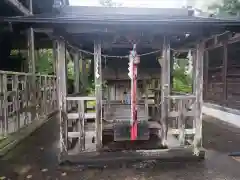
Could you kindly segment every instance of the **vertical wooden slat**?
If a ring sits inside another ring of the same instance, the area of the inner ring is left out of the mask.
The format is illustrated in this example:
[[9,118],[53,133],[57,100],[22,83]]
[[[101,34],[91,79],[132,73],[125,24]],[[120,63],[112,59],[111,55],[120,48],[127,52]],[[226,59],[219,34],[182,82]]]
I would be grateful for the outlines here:
[[184,118],[185,108],[184,99],[179,99],[178,102],[178,113],[179,111],[178,123],[180,132],[179,137],[180,145],[185,145],[185,123]]
[[79,93],[80,91],[80,72],[79,57],[79,52],[77,51],[75,52],[74,53],[74,72],[75,70],[74,75],[75,78],[74,79],[74,93]]
[[166,98],[169,96],[170,92],[170,44],[169,40],[165,37],[164,36],[163,53],[163,59],[161,65],[161,103],[162,101],[161,110],[161,116],[162,132],[162,145],[165,146],[167,145],[167,140],[168,126],[167,121],[169,109],[170,108],[169,103],[169,98]]
[[[33,108],[32,107],[31,114],[31,121],[33,121],[35,119],[36,115],[36,73],[35,56],[35,52],[34,37],[34,33],[33,28],[29,28],[28,31],[28,55],[29,71],[32,75],[31,80],[31,92],[30,90],[31,96],[31,104]],[[31,5],[33,3],[30,3],[30,7]]]
[[19,88],[18,90],[19,86],[19,80],[18,75],[14,75],[14,86],[15,96],[16,94],[15,98],[14,107],[15,105],[16,119],[16,127],[15,127],[17,131],[20,127],[20,111],[19,113],[20,109],[19,96]]
[[193,60],[192,65],[193,63],[192,75],[193,79],[192,77],[192,92],[193,94],[196,90],[196,81],[195,77],[196,69],[196,56],[197,58],[196,54],[196,50],[195,49],[192,53],[192,62]]
[[204,82],[205,86],[204,87],[204,97],[202,98],[206,98],[203,100],[207,100],[208,96],[208,81],[209,77],[208,79],[209,64],[209,50],[207,50],[205,51],[204,66],[204,77],[205,75]]
[[80,147],[80,151],[84,151],[85,149],[85,115],[84,117],[85,111],[85,106],[84,108],[85,104],[84,101],[78,101],[78,110],[79,118],[78,122],[77,129],[80,133],[79,141]]
[[174,78],[173,74],[174,70],[173,67],[174,69],[174,62],[173,51],[171,51],[170,56],[170,88],[169,86],[170,90],[170,94],[172,94],[173,88]]
[[28,76],[26,76],[28,75],[24,76],[24,96],[23,100],[24,104],[24,116],[25,114],[24,120],[24,124],[25,126],[28,122],[29,118],[28,114],[28,110],[29,106],[28,107],[29,103],[29,96],[28,91],[29,93],[28,80]]
[[57,64],[56,68],[57,78],[57,87],[58,101],[58,105],[60,124],[60,150],[61,154],[63,154],[67,152],[67,132],[68,134],[67,127],[67,104],[66,100],[67,90],[67,77],[66,58],[66,51],[65,42],[62,40],[60,39],[56,41],[57,45],[56,43],[57,50],[56,57]]
[[223,54],[224,52],[223,63],[222,75],[223,81],[223,100],[225,104],[227,100],[227,68],[228,54],[227,47],[227,43],[224,43],[223,49],[224,47],[224,51]]
[[200,42],[202,43],[197,44],[196,51],[196,72],[194,77],[196,81],[195,84],[196,88],[194,93],[196,97],[195,112],[195,121],[196,131],[195,133],[193,145],[194,145],[194,153],[195,155],[199,155],[200,151],[200,149],[202,146],[202,117],[203,95],[203,59],[204,47],[204,43]]
[[96,118],[95,122],[96,136],[96,148],[99,149],[102,147],[102,78],[101,59],[101,44],[100,40],[96,40],[94,43],[94,59],[95,85],[96,106]]
[[3,102],[3,109],[4,125],[4,135],[7,135],[8,133],[8,107],[7,92],[7,75],[5,74],[3,74],[3,82],[2,87],[3,85],[2,89],[3,87],[3,97],[4,95]]

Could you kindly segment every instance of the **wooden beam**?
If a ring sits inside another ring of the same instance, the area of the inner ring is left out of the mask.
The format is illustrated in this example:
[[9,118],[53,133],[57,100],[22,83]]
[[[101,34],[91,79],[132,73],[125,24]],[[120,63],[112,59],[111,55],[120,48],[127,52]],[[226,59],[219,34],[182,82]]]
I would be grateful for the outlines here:
[[170,94],[170,60],[171,62],[170,53],[170,43],[168,38],[166,37],[164,37],[163,50],[163,58],[161,62],[161,100],[162,104],[161,105],[161,116],[162,132],[162,144],[163,146],[167,146],[167,141],[168,125],[167,120],[169,109],[169,100],[165,97],[168,97]]
[[61,154],[65,154],[67,151],[67,137],[68,133],[67,128],[67,104],[66,100],[67,92],[67,77],[66,70],[67,72],[66,61],[66,49],[65,44],[63,40],[56,40],[56,60],[57,64],[56,68],[57,80],[57,87],[58,101],[58,105],[60,124],[60,152]]
[[75,54],[73,56],[74,62],[74,77],[75,75],[74,82],[74,93],[79,93],[80,91],[80,69],[79,58],[80,60],[79,56],[79,52],[77,51],[73,53]]
[[94,67],[95,83],[95,87],[96,105],[96,117],[95,121],[96,137],[96,149],[99,150],[102,146],[102,80],[101,55],[101,44],[100,40],[96,40],[95,42],[94,40]]
[[4,0],[4,1],[18,11],[24,15],[31,15],[31,11],[20,2],[17,0]]
[[228,51],[227,46],[229,45],[225,42],[223,47],[224,49],[223,63],[222,76],[223,80],[222,78],[223,82],[223,98],[224,104],[227,100],[227,67],[228,55]]
[[195,80],[195,90],[194,95],[196,96],[195,109],[195,122],[194,122],[196,130],[194,138],[193,146],[194,148],[194,154],[198,156],[200,153],[202,146],[202,115],[203,97],[203,64],[204,46],[204,42],[199,42],[201,43],[197,44],[196,51],[196,59],[195,66],[196,71],[194,76]]
[[209,51],[207,50],[205,50],[204,66],[204,77],[205,75],[204,82],[205,86],[204,87],[204,100],[207,100],[208,94],[208,82],[209,76],[208,78],[209,64]]

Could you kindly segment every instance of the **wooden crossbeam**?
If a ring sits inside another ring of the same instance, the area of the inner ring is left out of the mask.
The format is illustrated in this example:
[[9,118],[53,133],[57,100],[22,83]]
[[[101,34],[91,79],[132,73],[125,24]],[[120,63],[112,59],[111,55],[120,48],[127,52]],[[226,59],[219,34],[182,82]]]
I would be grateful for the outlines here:
[[31,14],[30,10],[27,10],[29,9],[22,4],[22,3],[17,0],[4,0],[4,1],[18,11],[24,15],[31,15]]

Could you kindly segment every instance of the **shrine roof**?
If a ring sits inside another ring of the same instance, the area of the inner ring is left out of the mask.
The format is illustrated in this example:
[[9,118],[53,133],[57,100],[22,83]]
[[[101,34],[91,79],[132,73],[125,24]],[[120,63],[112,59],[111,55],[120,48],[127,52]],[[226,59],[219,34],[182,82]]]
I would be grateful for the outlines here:
[[211,16],[206,13],[198,12],[192,9],[182,8],[177,9],[175,8],[130,8],[122,7],[118,8],[110,7],[101,7],[69,6],[65,6],[60,8],[59,7],[59,11],[28,16],[7,17],[2,20],[7,21],[14,22],[37,23],[65,23],[70,24],[74,23],[109,24],[129,23],[140,24],[170,24],[189,24],[193,25],[195,24],[210,25],[214,23],[214,25],[239,25],[240,19],[233,17],[217,17]]

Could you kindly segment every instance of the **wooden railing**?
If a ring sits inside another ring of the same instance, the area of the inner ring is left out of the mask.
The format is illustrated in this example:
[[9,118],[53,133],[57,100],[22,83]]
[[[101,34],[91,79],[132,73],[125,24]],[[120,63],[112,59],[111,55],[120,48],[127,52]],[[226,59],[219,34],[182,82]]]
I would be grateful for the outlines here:
[[5,137],[9,134],[15,132],[33,122],[34,121],[39,120],[47,116],[53,112],[57,110],[56,76],[44,75],[33,75],[29,73],[8,72],[4,71],[0,71],[0,137]]

